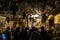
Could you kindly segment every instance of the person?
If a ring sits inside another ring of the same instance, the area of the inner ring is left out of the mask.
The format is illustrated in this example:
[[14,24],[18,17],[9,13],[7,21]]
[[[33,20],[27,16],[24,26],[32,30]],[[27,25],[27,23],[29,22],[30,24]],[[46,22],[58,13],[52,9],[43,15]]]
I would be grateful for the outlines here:
[[41,28],[41,33],[40,31],[41,35],[41,40],[48,40],[47,37],[48,39],[47,35],[47,31],[43,29],[45,29],[45,27],[43,25]]
[[5,32],[7,39],[8,40],[10,40],[10,36],[11,38],[10,33],[10,28],[8,26]]
[[30,40],[40,40],[41,38],[40,32],[36,31],[33,31],[31,34],[31,35],[29,39]]
[[6,33],[4,31],[1,36],[2,36],[2,40],[7,40],[6,37]]
[[15,38],[15,33],[16,29],[14,25],[11,29],[11,34],[13,38],[12,39],[14,40]]
[[32,32],[37,31],[39,31],[33,26],[30,30],[29,28],[29,32],[28,39],[29,39],[32,33]]
[[35,29],[34,25],[30,30],[30,32],[37,31],[38,31],[36,27]]
[[21,40],[21,34],[20,27],[17,27],[14,33],[14,40]]
[[27,28],[23,28],[21,34],[22,40],[27,40]]
[[48,33],[48,39],[51,40],[52,40],[52,32],[51,28],[49,28]]

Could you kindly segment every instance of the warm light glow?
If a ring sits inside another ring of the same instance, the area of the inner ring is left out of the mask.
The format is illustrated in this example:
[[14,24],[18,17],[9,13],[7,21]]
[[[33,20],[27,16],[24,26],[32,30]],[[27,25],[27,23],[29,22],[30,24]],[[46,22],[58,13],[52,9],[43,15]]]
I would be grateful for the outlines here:
[[49,21],[53,16],[54,15],[49,15],[48,18]]
[[33,15],[30,17],[39,17],[39,15],[35,14],[37,15]]
[[54,18],[54,23],[56,24],[60,24],[60,14],[57,14]]
[[41,21],[43,19],[37,19],[37,21]]

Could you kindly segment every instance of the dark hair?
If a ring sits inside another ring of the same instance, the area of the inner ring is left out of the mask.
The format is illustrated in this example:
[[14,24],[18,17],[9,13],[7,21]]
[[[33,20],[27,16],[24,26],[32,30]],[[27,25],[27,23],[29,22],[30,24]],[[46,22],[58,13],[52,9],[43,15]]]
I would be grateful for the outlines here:
[[9,26],[8,28],[7,26],[7,30],[10,30]]
[[45,27],[43,26],[41,28],[43,31]]

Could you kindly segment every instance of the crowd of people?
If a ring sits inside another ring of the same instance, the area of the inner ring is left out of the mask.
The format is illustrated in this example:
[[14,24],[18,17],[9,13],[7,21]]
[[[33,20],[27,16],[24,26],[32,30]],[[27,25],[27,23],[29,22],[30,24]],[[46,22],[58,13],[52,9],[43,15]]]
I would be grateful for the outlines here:
[[[57,36],[56,35],[54,29],[54,27],[49,28],[49,30],[45,30],[47,29],[43,26],[42,27],[38,29],[34,27],[29,28],[29,27],[22,28],[18,27],[16,28],[14,27],[10,29],[8,26],[5,31],[1,33],[0,34],[0,40],[52,40],[54,36]],[[53,35],[52,36],[52,34],[53,34]],[[54,34],[55,34],[55,35],[54,35]]]

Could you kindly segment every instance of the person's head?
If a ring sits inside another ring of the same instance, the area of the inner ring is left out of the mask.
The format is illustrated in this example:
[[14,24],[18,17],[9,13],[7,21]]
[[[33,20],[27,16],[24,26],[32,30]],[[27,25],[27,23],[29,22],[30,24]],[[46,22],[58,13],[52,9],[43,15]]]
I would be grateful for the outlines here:
[[29,27],[26,27],[27,30],[29,30]]
[[44,30],[45,27],[43,26],[42,25],[41,30]]
[[7,26],[7,30],[10,30],[9,26],[8,28]]
[[31,28],[36,28],[34,26]]
[[19,30],[20,28],[21,27],[17,27],[16,30]]

